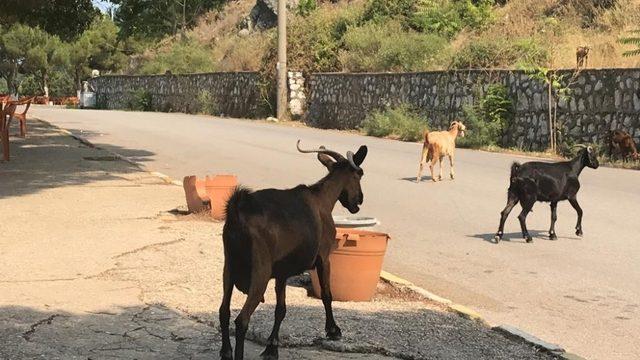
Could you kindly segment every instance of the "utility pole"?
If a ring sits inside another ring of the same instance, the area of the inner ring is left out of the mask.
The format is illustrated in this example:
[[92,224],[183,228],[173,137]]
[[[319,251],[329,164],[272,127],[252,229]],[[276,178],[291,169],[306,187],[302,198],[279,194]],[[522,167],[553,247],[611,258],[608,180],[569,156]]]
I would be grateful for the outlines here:
[[287,103],[287,54],[286,21],[287,11],[286,6],[287,0],[278,0],[278,52],[277,75],[277,116],[278,120],[282,121],[286,119]]

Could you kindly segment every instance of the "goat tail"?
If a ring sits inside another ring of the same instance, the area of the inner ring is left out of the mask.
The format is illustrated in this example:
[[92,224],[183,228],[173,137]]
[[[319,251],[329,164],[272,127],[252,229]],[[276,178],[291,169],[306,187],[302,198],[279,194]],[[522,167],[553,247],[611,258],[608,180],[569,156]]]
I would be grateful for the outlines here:
[[240,213],[240,208],[242,203],[248,200],[248,196],[252,191],[248,189],[240,186],[237,186],[227,202],[225,211],[226,215],[226,221],[232,223],[238,224],[241,220]]
[[513,182],[513,180],[517,175],[521,167],[521,164],[517,162],[515,162],[511,165],[511,169],[510,178]]
[[420,163],[422,164],[426,162],[428,157],[429,147],[429,141],[428,137],[429,133],[428,129],[425,129],[424,134],[424,140]]

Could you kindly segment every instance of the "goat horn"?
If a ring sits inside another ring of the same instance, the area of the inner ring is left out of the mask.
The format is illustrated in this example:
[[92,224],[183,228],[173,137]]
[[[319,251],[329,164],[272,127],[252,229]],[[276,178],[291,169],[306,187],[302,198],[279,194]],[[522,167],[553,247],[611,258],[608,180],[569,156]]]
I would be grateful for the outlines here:
[[361,168],[357,165],[356,165],[353,159],[354,153],[350,151],[348,151],[347,154],[347,159],[352,167],[356,170],[358,170]]
[[302,140],[298,140],[297,143],[297,150],[302,153],[320,153],[325,154],[332,157],[333,159],[337,161],[344,160],[345,158],[340,154],[334,151],[326,149],[323,145],[318,149],[309,150],[305,150],[300,148],[300,141]]
[[579,147],[580,148],[587,148],[587,146],[583,144],[575,144],[574,146],[573,144],[573,148]]

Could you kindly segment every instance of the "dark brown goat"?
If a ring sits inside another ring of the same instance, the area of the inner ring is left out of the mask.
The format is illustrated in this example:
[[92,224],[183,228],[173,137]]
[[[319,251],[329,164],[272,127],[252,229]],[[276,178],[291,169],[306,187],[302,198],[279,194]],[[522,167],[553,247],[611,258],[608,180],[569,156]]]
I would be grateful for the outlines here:
[[587,63],[591,47],[587,46],[578,46],[576,50],[576,69],[585,68],[587,67]]
[[277,300],[273,329],[262,357],[268,359],[278,359],[278,332],[286,311],[285,299],[286,279],[312,268],[317,270],[321,287],[321,294],[326,316],[325,330],[328,338],[334,340],[341,339],[341,331],[335,322],[332,311],[332,295],[330,289],[330,269],[329,256],[336,246],[335,237],[336,233],[332,212],[337,200],[352,213],[357,213],[363,200],[360,182],[363,172],[360,167],[367,154],[367,147],[362,145],[355,154],[348,152],[346,158],[336,152],[322,148],[315,150],[301,150],[298,143],[298,150],[303,153],[317,153],[318,160],[329,169],[329,174],[311,186],[301,185],[289,190],[266,189],[254,192],[239,187],[227,202],[227,215],[223,233],[225,259],[223,281],[224,293],[219,313],[222,332],[222,344],[220,355],[222,359],[234,359],[229,333],[230,303],[234,286],[248,297],[235,321],[236,338],[235,360],[243,359],[243,345],[250,318],[263,298],[269,280],[275,277],[275,288]]
[[612,130],[609,135],[609,154],[612,158],[614,157],[614,148],[624,161],[630,157],[634,159],[634,160],[638,160],[639,157],[634,140],[628,133],[622,130]]

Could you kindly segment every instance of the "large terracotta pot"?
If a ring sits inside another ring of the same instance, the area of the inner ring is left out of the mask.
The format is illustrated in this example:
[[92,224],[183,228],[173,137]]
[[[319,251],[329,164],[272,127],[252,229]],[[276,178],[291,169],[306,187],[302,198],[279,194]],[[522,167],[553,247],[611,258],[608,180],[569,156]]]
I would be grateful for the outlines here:
[[[342,301],[370,301],[375,294],[389,238],[388,234],[354,229],[336,228],[336,239],[339,247],[330,255],[331,277],[330,282],[333,300]],[[311,276],[314,292],[317,297],[321,296],[319,281],[316,272],[312,269]]]
[[205,188],[211,204],[211,216],[215,219],[220,220],[224,220],[226,215],[226,204],[229,198],[238,184],[237,177],[234,175],[217,175],[212,177],[207,176],[205,180]]
[[206,191],[205,184],[205,180],[199,179],[195,176],[185,176],[183,180],[183,186],[185,191],[185,195],[189,212],[194,213],[200,212],[206,210],[209,199]]

